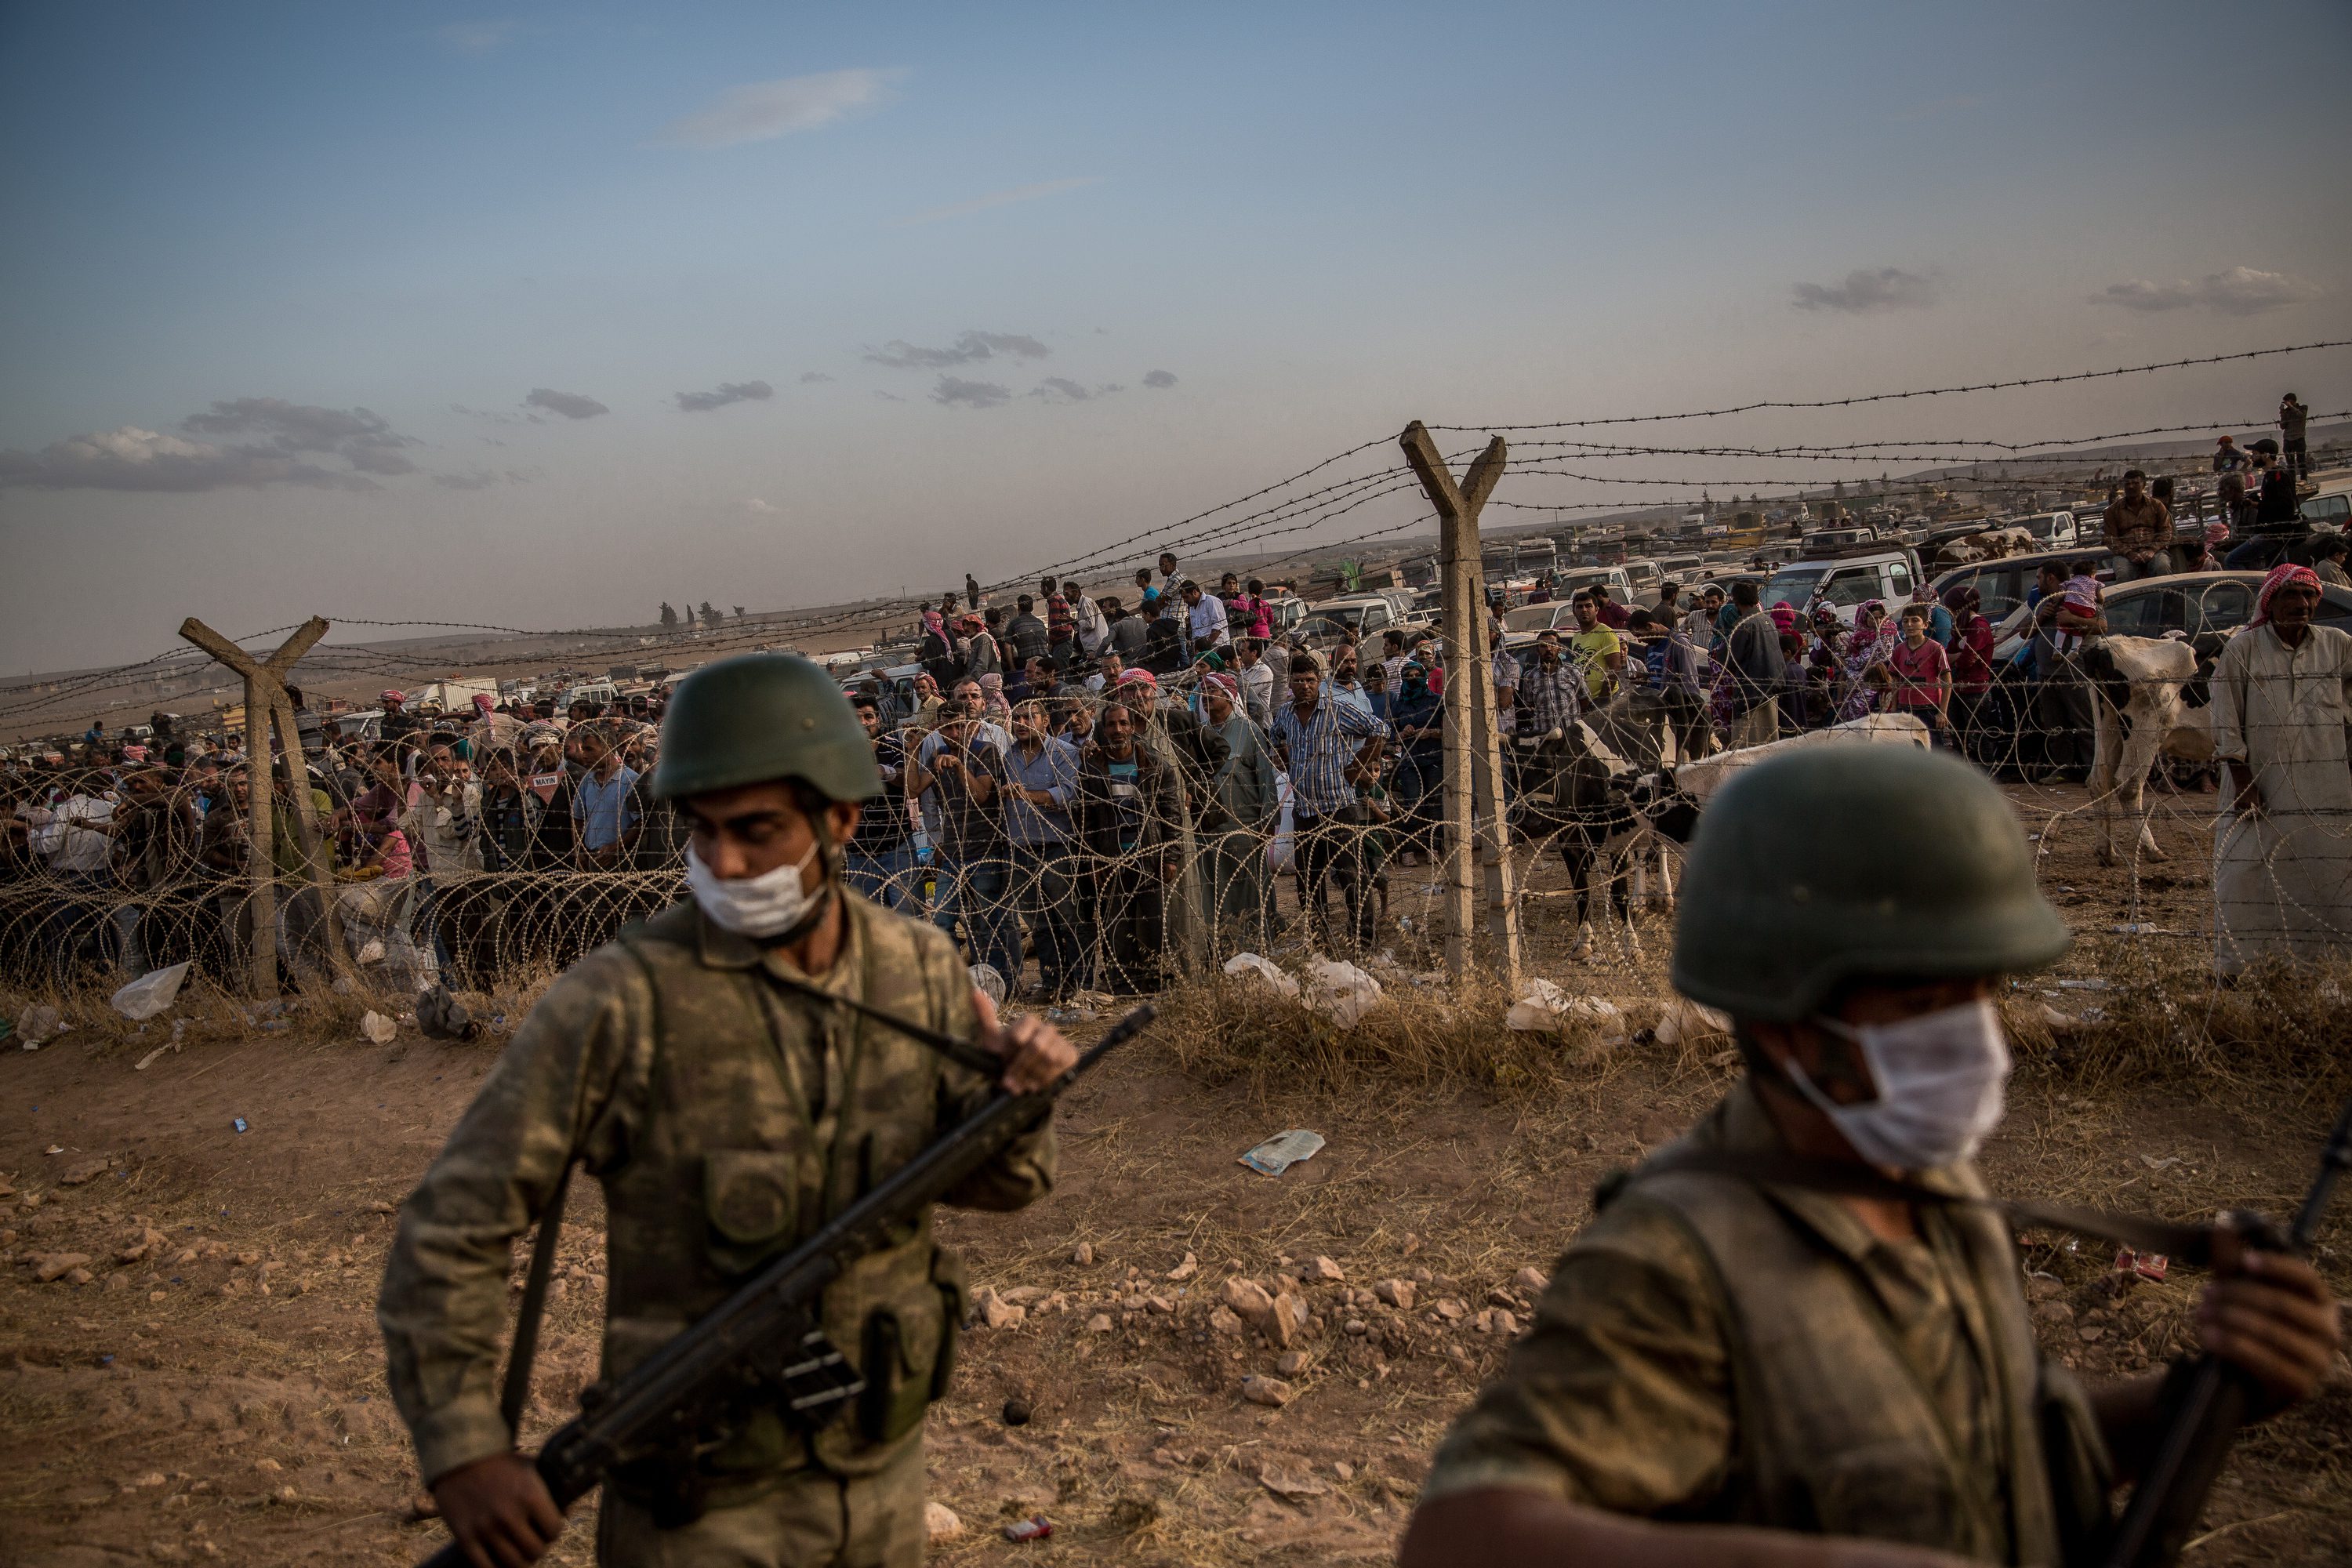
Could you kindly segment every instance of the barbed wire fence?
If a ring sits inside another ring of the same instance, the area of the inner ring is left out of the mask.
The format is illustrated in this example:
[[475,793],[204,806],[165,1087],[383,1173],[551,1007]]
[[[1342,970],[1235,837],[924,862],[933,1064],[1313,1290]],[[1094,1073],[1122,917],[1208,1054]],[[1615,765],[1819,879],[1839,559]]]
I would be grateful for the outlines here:
[[[0,869],[0,973],[17,986],[100,984],[184,961],[225,989],[347,974],[396,992],[440,982],[471,991],[549,973],[681,895],[685,828],[673,809],[636,790],[621,808],[626,842],[589,852],[587,816],[573,810],[583,749],[605,747],[643,773],[658,746],[651,728],[603,721],[578,737],[527,728],[438,752],[427,726],[379,778],[363,749],[306,747],[299,784],[280,754],[272,786],[282,811],[314,803],[323,827],[314,850],[271,854],[241,822],[233,751],[174,780],[149,769],[7,773],[9,838]],[[1218,735],[1203,721],[1198,670],[1169,668],[1149,691],[1060,690],[1037,717],[1083,748],[1062,845],[1020,838],[1002,809],[982,825],[919,754],[975,745],[962,731],[905,730],[899,740],[930,787],[871,805],[851,866],[861,892],[945,924],[1013,989],[1145,991],[1217,969],[1237,954],[1385,956],[1391,972],[1433,975],[1448,952],[1490,953],[1504,931],[1473,933],[1445,856],[1478,835],[1479,809],[1446,811],[1446,726],[1470,692],[1496,696],[1481,614],[1473,637],[1433,627],[1419,656],[1448,691],[1402,690],[1402,663],[1324,698],[1385,713],[1391,738],[1337,760],[1351,799],[1302,830],[1297,757],[1266,791],[1236,784],[1235,769],[1283,762],[1264,708]],[[2242,915],[2263,952],[2352,947],[2308,862],[2342,860],[2352,820],[2325,805],[2281,830],[2221,809],[2208,736],[2213,646],[2184,675],[2068,664],[2048,679],[2004,658],[1981,685],[1951,693],[1944,741],[2006,784],[2035,836],[2046,882],[2085,934],[2165,946],[2168,964],[2237,966],[2230,921]],[[1650,965],[1664,944],[1688,820],[1745,757],[1719,652],[1681,677],[1579,670],[1538,705],[1517,694],[1559,678],[1527,649],[1511,705],[1495,712],[1490,902],[1539,914],[1528,967],[1568,976]],[[988,585],[991,593],[1148,562],[1273,547],[1249,574],[1433,526],[1413,464],[1366,460],[1388,440],[1360,443],[1231,501]],[[1788,478],[1625,474],[1601,465],[1656,459],[2085,465],[2052,448],[2259,423],[2235,419],[2024,442],[1945,438],[1820,445],[1643,445],[1532,436],[1489,504],[1552,512],[1626,508],[1624,500],[1538,501],[1524,488],[1559,479],[1648,489],[1792,490]],[[1771,731],[1777,745],[1923,740],[1890,668],[1893,631],[1862,637],[1846,616],[1823,638],[1803,629]],[[1434,431],[1534,432],[1895,401],[2092,380],[2348,345],[2332,342],[2104,371],[1801,402]],[[697,639],[702,658],[888,624],[924,607],[911,600],[784,614]],[[304,679],[439,676],[446,654],[320,644],[294,668]],[[638,654],[639,632],[341,619],[337,626],[475,632],[560,644],[565,662]],[[1106,712],[1128,708],[1155,798],[1140,816],[1092,774]],[[0,721],[79,709],[173,662],[170,653],[75,677],[35,696],[0,701]],[[2248,744],[2293,749],[2270,697],[2237,702]],[[2112,886],[2062,881],[2084,876],[2074,844],[2112,845]],[[2243,621],[2199,604],[2186,609],[2191,645]],[[1011,710],[991,704],[978,752],[1010,748]],[[381,783],[402,844],[353,805]],[[1331,525],[1401,497],[1402,510],[1338,540]],[[2213,889],[2217,823],[2221,864],[2254,860],[2225,900]],[[1481,449],[1437,453],[1449,472]]]

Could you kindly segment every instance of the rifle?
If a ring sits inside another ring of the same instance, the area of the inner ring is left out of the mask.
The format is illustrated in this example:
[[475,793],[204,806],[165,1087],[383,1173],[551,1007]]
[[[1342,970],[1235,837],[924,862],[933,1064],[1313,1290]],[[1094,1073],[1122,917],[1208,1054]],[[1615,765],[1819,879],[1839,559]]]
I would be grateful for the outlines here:
[[[2168,1382],[2164,1429],[2102,1556],[2105,1568],[2166,1568],[2177,1560],[2245,1418],[2256,1390],[2249,1375],[2206,1353],[2179,1366]],[[2231,1217],[2251,1246],[2272,1251],[2304,1253],[2314,1239],[2338,1179],[2352,1166],[2352,1099],[2347,1099],[2322,1154],[2320,1169],[2291,1227],[2284,1234],[2263,1217],[2242,1210]]]
[[[1074,1079],[1151,1024],[1155,1009],[1146,1005],[1129,1012],[1048,1089],[1021,1095],[1002,1092],[794,1248],[768,1265],[722,1302],[608,1388],[599,1384],[583,1394],[582,1413],[553,1432],[532,1463],[560,1510],[588,1492],[621,1465],[676,1454],[705,1429],[746,1405],[762,1402],[777,1405],[794,1427],[812,1434],[827,1425],[864,1389],[864,1381],[814,1321],[815,1301],[851,1263],[881,1243],[887,1231],[946,1194],[1042,1121]],[[421,1568],[469,1568],[463,1549],[454,1540],[427,1559]]]

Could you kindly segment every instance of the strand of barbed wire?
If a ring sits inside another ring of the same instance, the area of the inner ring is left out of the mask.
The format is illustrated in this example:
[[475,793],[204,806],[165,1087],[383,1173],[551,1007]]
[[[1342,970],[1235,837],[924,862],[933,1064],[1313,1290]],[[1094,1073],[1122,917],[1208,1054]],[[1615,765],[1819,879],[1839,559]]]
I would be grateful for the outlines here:
[[2104,369],[1809,400],[1767,399],[1703,410],[1510,424],[1463,425],[1430,425],[1428,429],[1505,434],[1524,430],[1570,428],[1721,417],[1763,410],[1812,410],[1850,407],[1873,404],[2096,380],[2348,347],[2352,340],[2326,340],[2305,343]]

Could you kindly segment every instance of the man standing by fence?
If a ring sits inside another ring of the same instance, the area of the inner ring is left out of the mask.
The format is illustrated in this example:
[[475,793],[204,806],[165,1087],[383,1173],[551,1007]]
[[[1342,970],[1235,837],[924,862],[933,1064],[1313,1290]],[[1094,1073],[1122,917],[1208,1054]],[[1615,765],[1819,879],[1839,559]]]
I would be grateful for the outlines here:
[[2103,520],[2104,544],[2110,552],[2122,556],[2124,563],[2116,568],[2114,581],[2122,583],[2170,574],[2172,567],[2173,519],[2165,503],[2148,493],[2145,472],[2134,468],[2124,474],[2121,496],[2106,508]]
[[2311,568],[2285,563],[2273,569],[2261,587],[2254,618],[2224,647],[2211,679],[2214,744],[2222,772],[2222,810],[2215,836],[2216,970],[2227,977],[2264,958],[2308,963],[2352,950],[2352,773],[2347,773],[2347,722],[2352,721],[2352,633],[2312,624],[2322,589]]
[[1362,840],[1368,829],[1358,802],[1357,778],[1376,758],[1390,728],[1361,708],[1323,698],[1319,666],[1310,654],[1295,656],[1290,669],[1290,701],[1276,711],[1271,736],[1292,780],[1300,902],[1312,929],[1328,938],[1323,883],[1328,879],[1339,881],[1348,916],[1346,941],[1368,951],[1374,938],[1375,900],[1366,874]]

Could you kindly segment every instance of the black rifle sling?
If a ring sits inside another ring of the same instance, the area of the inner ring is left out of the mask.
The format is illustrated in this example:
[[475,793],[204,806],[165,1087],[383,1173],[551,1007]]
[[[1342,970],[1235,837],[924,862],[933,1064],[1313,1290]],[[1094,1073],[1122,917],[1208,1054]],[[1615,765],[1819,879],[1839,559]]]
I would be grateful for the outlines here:
[[1884,1174],[1874,1168],[1783,1152],[1745,1154],[1686,1148],[1652,1158],[1626,1174],[1631,1182],[1677,1172],[1696,1172],[1846,1196],[1941,1205],[1973,1205],[1999,1212],[2012,1227],[2052,1229],[2168,1256],[2190,1266],[2208,1266],[2212,1253],[2212,1228],[2062,1205],[1973,1198]]
[[761,964],[760,972],[772,984],[821,1003],[841,1006],[918,1041],[942,1056],[982,1075],[987,1081],[994,1082],[1003,1070],[1003,1060],[974,1045],[855,998],[832,993],[818,986],[776,973],[772,968]]
[[513,1438],[520,1441],[520,1422],[528,1396],[540,1326],[551,1274],[562,1215],[573,1166],[568,1160],[541,1218],[520,1303],[513,1343],[501,1390],[500,1411]]

